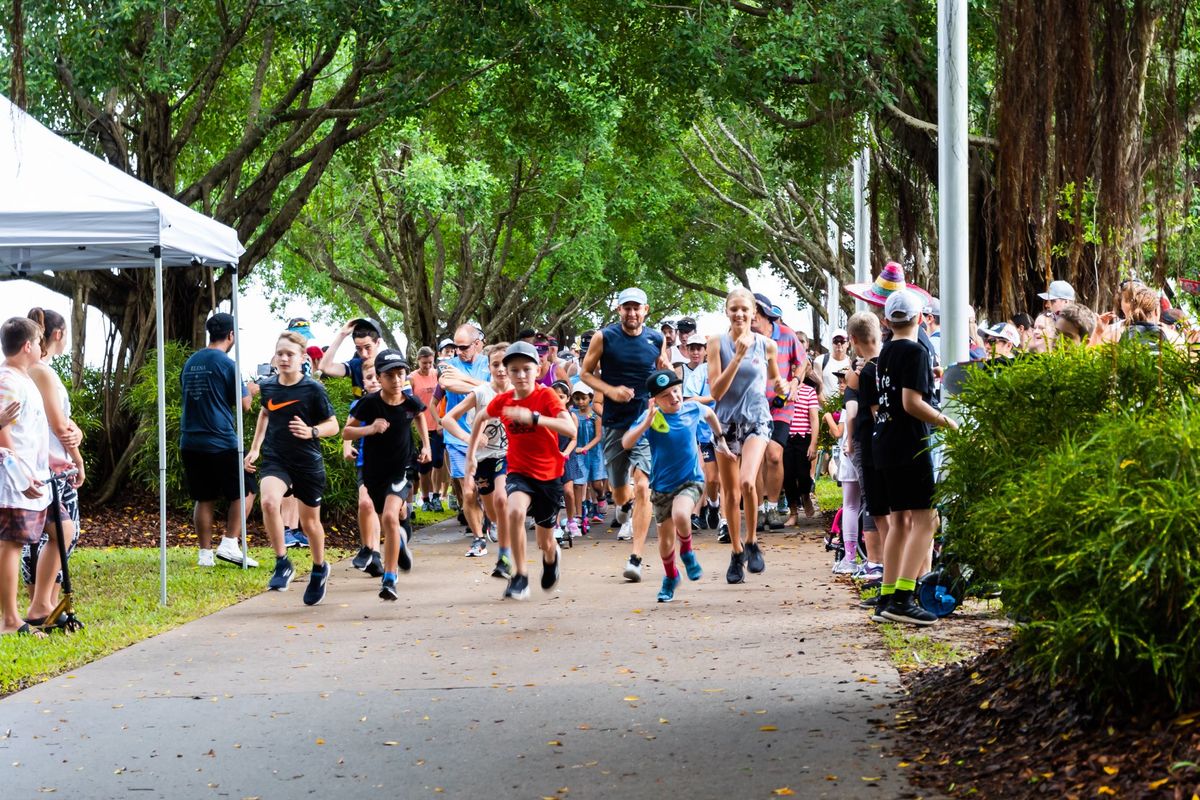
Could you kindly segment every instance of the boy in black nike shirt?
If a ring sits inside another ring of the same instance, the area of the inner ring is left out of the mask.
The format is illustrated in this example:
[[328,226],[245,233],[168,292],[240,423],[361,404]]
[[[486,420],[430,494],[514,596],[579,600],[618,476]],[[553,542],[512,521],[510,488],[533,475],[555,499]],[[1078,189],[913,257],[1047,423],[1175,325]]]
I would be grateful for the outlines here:
[[[284,496],[295,496],[299,503],[301,525],[309,537],[313,566],[309,584],[303,597],[305,605],[316,605],[324,599],[329,569],[324,559],[324,532],[320,519],[320,506],[325,484],[325,473],[319,438],[335,435],[340,428],[323,384],[300,371],[305,360],[305,339],[295,332],[285,332],[277,339],[275,359],[279,374],[260,384],[262,403],[251,448],[245,458],[245,469],[259,474],[262,513],[270,542],[276,554],[276,566],[268,585],[270,590],[287,590],[295,571],[286,554],[281,506]],[[254,466],[262,452],[262,467]]]
[[379,596],[385,600],[397,600],[396,581],[398,568],[408,572],[413,564],[403,526],[409,516],[408,501],[413,492],[412,479],[415,475],[413,458],[412,426],[415,420],[422,444],[417,463],[429,462],[431,456],[429,436],[424,415],[425,405],[403,391],[408,365],[400,351],[389,349],[377,353],[374,364],[382,388],[379,392],[366,395],[357,402],[342,432],[344,440],[363,440],[363,483],[380,517],[384,538],[384,572]]

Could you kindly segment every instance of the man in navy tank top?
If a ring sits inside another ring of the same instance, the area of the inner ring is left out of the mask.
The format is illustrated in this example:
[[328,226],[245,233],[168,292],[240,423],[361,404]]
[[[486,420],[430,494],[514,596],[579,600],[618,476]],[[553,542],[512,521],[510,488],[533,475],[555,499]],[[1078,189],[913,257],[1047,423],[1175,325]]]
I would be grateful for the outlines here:
[[655,369],[670,369],[662,334],[643,326],[649,310],[646,293],[638,288],[628,288],[620,292],[616,305],[619,321],[599,330],[592,337],[580,373],[581,380],[605,398],[603,406],[603,451],[609,480],[617,507],[617,520],[621,525],[617,539],[633,541],[632,552],[622,574],[631,582],[641,581],[642,555],[651,517],[649,481],[650,467],[650,452],[647,440],[643,438],[629,451],[622,446],[622,437],[635,423],[646,407],[648,398],[647,379]]

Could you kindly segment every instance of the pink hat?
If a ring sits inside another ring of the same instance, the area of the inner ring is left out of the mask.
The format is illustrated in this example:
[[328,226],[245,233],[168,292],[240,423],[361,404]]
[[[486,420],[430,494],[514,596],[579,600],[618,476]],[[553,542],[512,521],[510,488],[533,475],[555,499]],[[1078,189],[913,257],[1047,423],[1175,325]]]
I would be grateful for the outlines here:
[[876,306],[883,306],[886,302],[888,296],[899,289],[906,288],[916,292],[926,299],[931,299],[931,295],[923,289],[913,284],[906,283],[903,268],[899,263],[890,260],[873,283],[851,284],[844,286],[844,290],[855,298]]

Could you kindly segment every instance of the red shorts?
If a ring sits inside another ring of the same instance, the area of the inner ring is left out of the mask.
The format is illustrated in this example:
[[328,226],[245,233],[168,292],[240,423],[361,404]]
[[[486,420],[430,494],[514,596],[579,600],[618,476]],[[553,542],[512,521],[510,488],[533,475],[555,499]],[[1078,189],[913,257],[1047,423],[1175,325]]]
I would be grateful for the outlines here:
[[0,541],[13,542],[23,544],[33,544],[38,542],[45,527],[48,509],[37,511],[15,508],[0,507]]

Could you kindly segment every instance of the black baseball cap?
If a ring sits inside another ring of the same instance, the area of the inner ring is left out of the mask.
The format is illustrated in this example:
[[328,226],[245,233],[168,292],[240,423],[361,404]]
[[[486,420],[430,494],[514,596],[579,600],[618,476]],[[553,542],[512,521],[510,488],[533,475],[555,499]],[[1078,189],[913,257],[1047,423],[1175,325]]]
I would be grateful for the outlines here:
[[683,380],[673,370],[656,370],[650,374],[647,380],[646,385],[650,395],[654,397],[673,386],[681,384]]
[[694,318],[688,317],[682,317],[676,322],[677,330],[681,333],[689,333],[697,331],[697,324]]
[[205,324],[206,329],[209,334],[211,339],[218,340],[224,339],[236,329],[236,322],[234,318],[231,314],[221,312],[215,314],[208,319]]
[[384,349],[377,354],[374,360],[375,369],[378,375],[391,370],[400,369],[409,370],[409,365],[404,356],[400,351],[393,349]]

